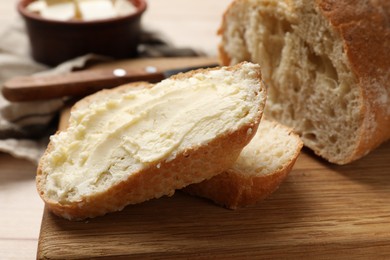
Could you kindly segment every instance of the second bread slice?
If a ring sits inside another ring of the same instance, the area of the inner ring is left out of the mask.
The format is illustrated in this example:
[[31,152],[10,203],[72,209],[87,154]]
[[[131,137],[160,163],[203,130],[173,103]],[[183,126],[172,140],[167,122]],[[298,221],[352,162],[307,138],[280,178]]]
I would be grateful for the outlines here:
[[295,163],[303,144],[299,136],[293,133],[291,129],[276,122],[262,119],[257,132],[251,141],[242,151],[234,165],[222,173],[210,179],[197,184],[190,185],[184,189],[187,193],[210,199],[216,203],[231,209],[248,206],[256,203],[273,193],[285,179]]
[[256,131],[261,118],[266,97],[265,88],[262,83],[259,65],[243,63],[235,66],[204,70],[199,70],[175,76],[148,88],[131,85],[98,93],[81,100],[72,110],[68,128],[52,137],[46,153],[40,161],[37,176],[37,188],[47,207],[56,214],[65,218],[74,220],[97,216],[123,209],[126,205],[138,203],[151,199],[173,194],[176,189],[180,189],[192,183],[197,183],[214,176],[232,165],[245,145],[250,141]]

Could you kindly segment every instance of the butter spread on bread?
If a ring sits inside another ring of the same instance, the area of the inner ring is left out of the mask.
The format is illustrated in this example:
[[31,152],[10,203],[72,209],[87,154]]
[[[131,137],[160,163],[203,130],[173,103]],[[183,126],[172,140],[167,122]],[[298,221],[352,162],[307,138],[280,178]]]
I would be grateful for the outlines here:
[[99,92],[80,101],[73,107],[67,129],[52,136],[47,150],[39,164],[37,178],[37,186],[40,194],[48,207],[56,214],[69,219],[82,219],[96,216],[123,209],[127,205],[141,202],[166,195],[172,195],[175,190],[212,177],[232,165],[244,147],[251,139],[255,133],[261,118],[266,96],[265,89],[261,81],[260,66],[249,63],[243,63],[236,66],[194,71],[174,76],[149,88],[138,88],[133,84],[110,90]]
[[268,117],[279,121],[294,128],[301,136],[305,145],[327,160],[337,164],[346,164],[360,158],[390,138],[390,1],[340,0],[336,1],[320,0],[235,0],[225,12],[220,32],[222,38],[220,49],[220,56],[224,64],[235,64],[245,60],[258,63],[262,66],[263,78],[269,88],[265,113]]

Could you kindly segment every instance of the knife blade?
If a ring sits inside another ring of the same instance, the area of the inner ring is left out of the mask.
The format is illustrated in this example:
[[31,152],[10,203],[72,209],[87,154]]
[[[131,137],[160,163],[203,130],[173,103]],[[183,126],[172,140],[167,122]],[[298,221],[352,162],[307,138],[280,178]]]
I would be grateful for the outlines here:
[[185,72],[201,68],[209,68],[218,66],[218,64],[206,64],[201,66],[179,68],[164,70],[160,70],[153,66],[147,66],[143,68],[130,68],[103,69],[79,71],[58,75],[34,76],[15,77],[5,82],[2,89],[2,93],[5,98],[12,102],[18,102],[42,100],[65,97],[69,96],[74,97],[82,97],[93,93],[102,89],[112,88],[126,83],[138,81],[147,81],[153,83],[158,82],[164,79],[181,72]]

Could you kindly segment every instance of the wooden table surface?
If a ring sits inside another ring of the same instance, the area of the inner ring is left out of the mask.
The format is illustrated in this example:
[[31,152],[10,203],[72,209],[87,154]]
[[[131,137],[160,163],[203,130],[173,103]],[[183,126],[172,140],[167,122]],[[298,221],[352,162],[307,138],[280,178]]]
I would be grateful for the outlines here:
[[[5,154],[0,153],[0,255],[0,259],[35,259],[37,250],[39,232],[43,210],[43,205],[35,190],[35,165],[25,160],[17,159]],[[149,0],[148,10],[143,18],[143,23],[147,28],[159,31],[176,46],[195,48],[211,54],[215,54],[218,41],[216,34],[223,11],[232,0],[209,1],[205,0]],[[0,29],[4,28],[19,18],[15,8],[16,0],[0,0]]]

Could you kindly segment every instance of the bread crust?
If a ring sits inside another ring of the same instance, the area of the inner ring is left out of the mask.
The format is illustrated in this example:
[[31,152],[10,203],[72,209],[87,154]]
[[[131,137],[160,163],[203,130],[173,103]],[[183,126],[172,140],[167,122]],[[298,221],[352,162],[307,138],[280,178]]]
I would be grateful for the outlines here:
[[[233,210],[239,208],[254,205],[268,197],[271,194],[277,190],[280,185],[286,178],[292,169],[300,153],[303,144],[298,135],[294,134],[292,129],[281,125],[278,126],[284,129],[284,131],[297,140],[296,146],[291,148],[294,152],[290,159],[275,172],[270,172],[267,174],[259,174],[255,175],[240,171],[233,167],[226,170],[220,174],[210,179],[197,184],[190,185],[183,190],[192,195],[206,198],[211,200],[217,204],[221,205]],[[260,153],[258,160],[262,160]],[[274,124],[279,124],[274,122],[270,122]]]
[[[120,211],[126,206],[166,195],[173,195],[176,189],[179,189],[192,183],[198,183],[215,175],[232,165],[244,147],[251,139],[254,135],[262,116],[265,99],[265,88],[261,82],[260,74],[258,74],[261,94],[262,96],[258,111],[252,121],[242,126],[238,129],[234,129],[217,137],[206,144],[199,146],[195,146],[180,153],[172,161],[160,161],[150,165],[141,171],[132,173],[127,179],[117,184],[102,192],[83,197],[80,201],[62,204],[47,197],[44,190],[47,173],[43,172],[43,166],[47,157],[46,155],[53,149],[53,144],[49,143],[48,148],[39,163],[37,172],[36,181],[38,192],[44,201],[46,206],[55,214],[70,220],[79,220],[103,215],[110,212]],[[112,94],[117,95],[135,87],[150,87],[150,84],[144,82],[129,84],[113,89],[102,91],[89,96],[75,104],[72,110],[76,110],[89,105],[104,96]],[[177,78],[191,76],[194,72],[174,76]],[[205,72],[209,70],[199,70],[196,72]],[[235,66],[231,69],[238,69],[240,66]]]
[[[354,146],[353,152],[340,159],[328,158],[324,155],[320,155],[334,164],[347,164],[364,156],[384,142],[390,139],[390,54],[388,46],[390,46],[390,2],[385,0],[374,1],[358,0],[316,0],[314,3],[316,11],[327,20],[342,42],[348,65],[356,80],[355,87],[359,88],[361,104],[360,105],[360,125],[356,132],[357,140]],[[235,0],[225,11],[219,32],[220,36],[227,29],[228,15],[237,18],[233,11],[236,5],[244,5],[245,1],[249,4],[250,0]],[[219,59],[223,65],[231,65],[232,59],[223,47],[228,43],[222,38],[219,48]],[[301,1],[283,1],[293,9],[297,2],[304,3]],[[314,151],[319,154],[319,151]]]

